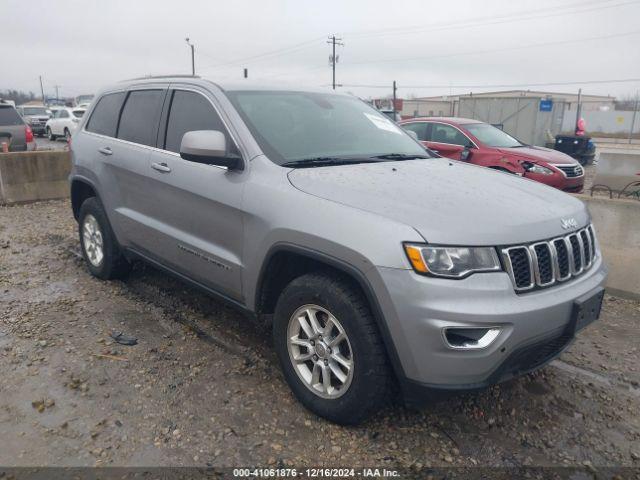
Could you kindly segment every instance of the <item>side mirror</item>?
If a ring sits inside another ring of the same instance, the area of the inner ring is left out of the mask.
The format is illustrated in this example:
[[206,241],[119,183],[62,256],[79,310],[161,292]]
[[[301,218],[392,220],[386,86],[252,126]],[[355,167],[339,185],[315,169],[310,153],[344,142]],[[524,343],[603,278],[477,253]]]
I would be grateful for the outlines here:
[[416,141],[420,141],[419,140],[418,136],[416,132],[411,130],[405,130],[406,133],[410,136]]
[[226,137],[222,132],[214,130],[200,130],[186,132],[183,136],[180,148],[180,156],[186,160],[204,164],[226,167],[230,170],[235,170],[242,169],[242,159],[238,156],[227,153]]
[[465,146],[463,150],[461,151],[460,156],[460,160],[463,161],[467,161],[471,155],[470,146]]

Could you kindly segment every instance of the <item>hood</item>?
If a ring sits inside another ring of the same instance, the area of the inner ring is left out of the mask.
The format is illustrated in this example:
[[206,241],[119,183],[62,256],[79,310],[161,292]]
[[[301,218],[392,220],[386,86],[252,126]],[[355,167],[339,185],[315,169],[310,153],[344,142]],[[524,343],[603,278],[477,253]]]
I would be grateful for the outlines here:
[[509,245],[545,239],[568,233],[561,228],[561,219],[574,218],[581,228],[589,222],[589,214],[582,202],[558,190],[524,178],[486,168],[438,158],[434,159],[323,167],[291,170],[288,175],[291,183],[299,190],[318,197],[376,214],[413,227],[429,242],[439,244],[479,246],[488,245]]
[[525,158],[533,160],[541,160],[550,164],[578,164],[578,162],[570,156],[559,151],[537,146],[525,146],[527,147],[509,148],[499,148],[498,150],[502,153],[514,156],[521,158]]

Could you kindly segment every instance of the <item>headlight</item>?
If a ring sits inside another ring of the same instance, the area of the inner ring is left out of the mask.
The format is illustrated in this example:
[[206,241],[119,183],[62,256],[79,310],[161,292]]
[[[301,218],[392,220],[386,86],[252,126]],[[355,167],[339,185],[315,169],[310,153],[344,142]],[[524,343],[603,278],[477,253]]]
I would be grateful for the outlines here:
[[550,175],[554,174],[554,171],[550,169],[540,165],[534,163],[528,162],[523,162],[522,165],[524,169],[528,172],[533,173],[546,175]]
[[405,251],[414,269],[418,273],[450,278],[462,278],[476,272],[501,271],[501,266],[495,249],[491,247],[446,247],[410,244],[404,244]]

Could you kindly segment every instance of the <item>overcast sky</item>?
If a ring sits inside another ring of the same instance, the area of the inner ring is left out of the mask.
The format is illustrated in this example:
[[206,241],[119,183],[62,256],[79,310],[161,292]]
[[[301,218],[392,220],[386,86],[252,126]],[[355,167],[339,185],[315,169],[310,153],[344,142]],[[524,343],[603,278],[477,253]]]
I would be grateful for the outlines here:
[[[215,81],[242,80],[242,68],[247,67],[252,81],[320,87],[331,83],[327,35],[337,34],[345,45],[338,48],[337,82],[346,90],[362,96],[383,96],[390,93],[392,80],[397,80],[399,97],[433,95],[518,88],[494,85],[528,84],[534,90],[575,91],[581,85],[585,93],[623,95],[640,91],[640,82],[538,86],[534,84],[640,78],[640,0],[481,0],[385,0],[273,0],[185,0],[177,1],[125,0],[94,1],[90,0],[1,0],[0,5],[0,89],[15,88],[40,93],[38,77],[43,76],[46,94],[54,93],[54,85],[59,85],[61,97],[89,93],[110,82],[149,74],[190,73],[191,61],[186,36],[196,45],[196,73]],[[381,86],[386,88],[363,87],[354,85]]]

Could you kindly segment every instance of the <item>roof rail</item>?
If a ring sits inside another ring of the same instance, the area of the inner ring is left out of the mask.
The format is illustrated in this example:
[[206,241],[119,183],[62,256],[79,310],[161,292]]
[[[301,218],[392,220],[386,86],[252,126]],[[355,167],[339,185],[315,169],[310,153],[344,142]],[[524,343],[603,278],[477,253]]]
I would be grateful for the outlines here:
[[142,77],[138,77],[129,79],[121,80],[121,82],[124,82],[138,80],[154,79],[171,78],[201,78],[200,76],[188,74],[168,74],[164,75],[147,75]]

